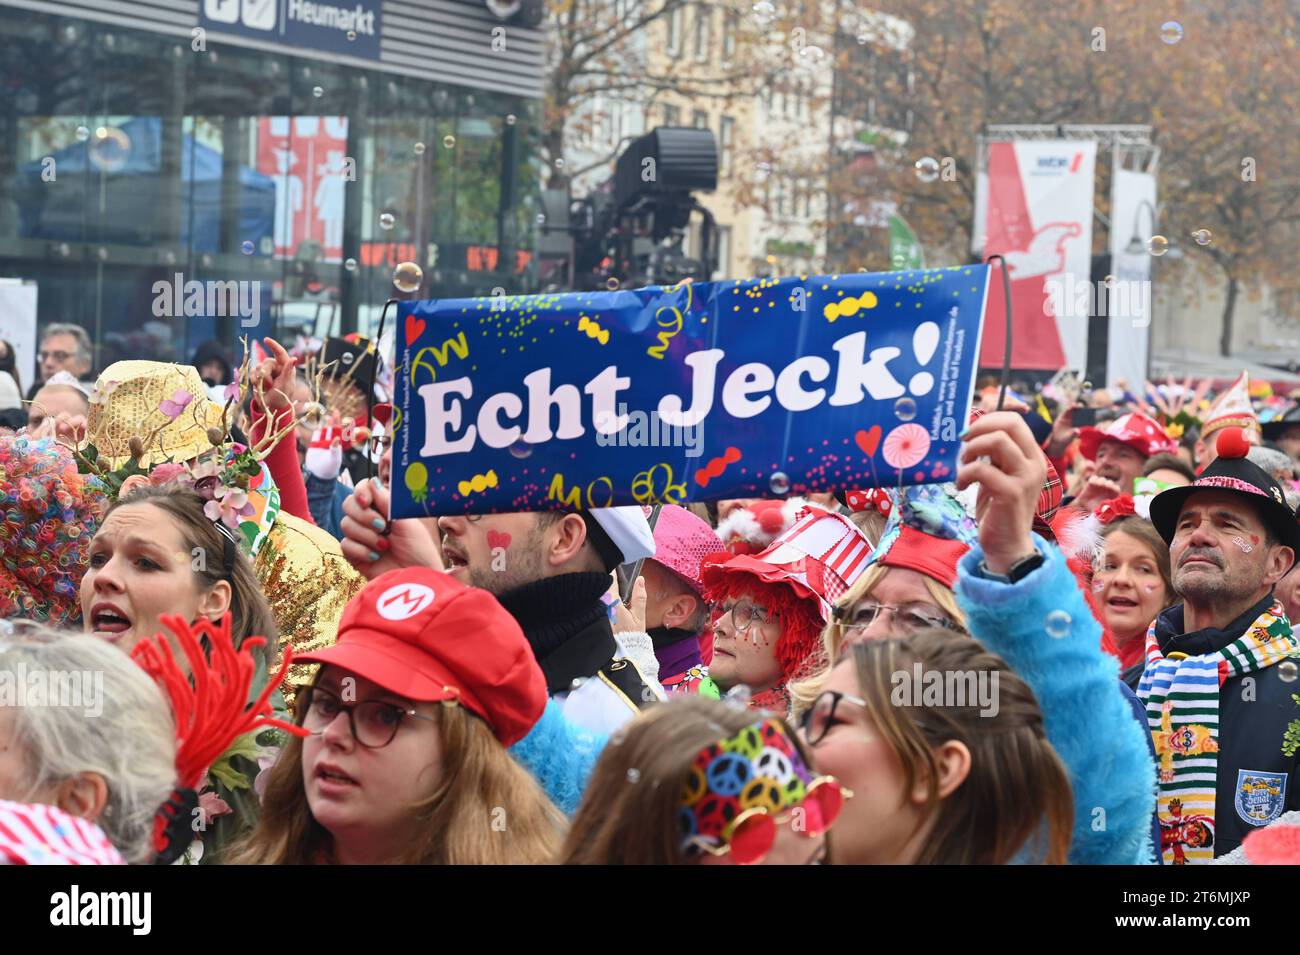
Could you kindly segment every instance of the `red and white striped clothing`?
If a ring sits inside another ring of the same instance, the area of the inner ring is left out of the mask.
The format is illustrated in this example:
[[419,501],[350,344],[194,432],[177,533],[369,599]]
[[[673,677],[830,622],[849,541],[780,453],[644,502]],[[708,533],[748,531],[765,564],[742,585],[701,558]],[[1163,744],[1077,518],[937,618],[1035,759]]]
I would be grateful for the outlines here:
[[0,800],[0,865],[126,865],[125,860],[97,825],[70,815],[54,807],[41,804],[27,804]]

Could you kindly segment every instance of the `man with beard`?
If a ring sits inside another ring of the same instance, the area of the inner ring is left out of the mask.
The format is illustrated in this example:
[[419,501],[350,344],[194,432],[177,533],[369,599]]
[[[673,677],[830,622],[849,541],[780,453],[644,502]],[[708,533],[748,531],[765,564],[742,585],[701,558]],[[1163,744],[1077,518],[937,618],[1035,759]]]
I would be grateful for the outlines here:
[[611,574],[617,565],[655,556],[654,536],[640,507],[613,507],[580,512],[554,511],[440,517],[441,559],[433,540],[412,520],[395,521],[386,531],[384,517],[390,506],[386,487],[363,481],[344,504],[343,551],[362,574],[371,579],[384,571],[407,566],[439,566],[463,583],[489,591],[519,623],[545,676],[550,696],[561,704],[565,717],[583,729],[607,734],[632,718],[640,709],[665,698],[654,674],[646,673],[617,640],[602,596],[610,588]]
[[[1164,862],[1171,864],[1204,862],[1235,849],[1253,828],[1268,825],[1285,811],[1300,807],[1298,756],[1283,753],[1283,737],[1298,711],[1294,703],[1297,645],[1284,606],[1274,592],[1300,553],[1300,527],[1277,482],[1247,459],[1248,441],[1240,428],[1228,428],[1218,438],[1216,459],[1191,486],[1163,490],[1151,503],[1151,521],[1170,546],[1173,584],[1184,603],[1160,613],[1147,636],[1147,658],[1138,689],[1154,739],[1159,769],[1159,812]],[[1186,822],[1197,819],[1194,837]]]
[[1159,423],[1137,411],[1122,416],[1104,428],[1084,427],[1079,432],[1080,453],[1087,459],[1096,463],[1095,470],[1071,505],[1089,514],[1105,500],[1134,492],[1133,479],[1141,476],[1147,460],[1154,454],[1175,452],[1178,444],[1168,437]]

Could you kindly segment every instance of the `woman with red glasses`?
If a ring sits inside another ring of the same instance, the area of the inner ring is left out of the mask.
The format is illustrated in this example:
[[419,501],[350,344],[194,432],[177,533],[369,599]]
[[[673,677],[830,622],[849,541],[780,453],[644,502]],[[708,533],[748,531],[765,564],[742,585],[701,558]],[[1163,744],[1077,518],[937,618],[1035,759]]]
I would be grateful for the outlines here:
[[814,772],[807,748],[783,720],[736,704],[683,696],[646,711],[610,740],[595,769],[561,855],[565,864],[813,864],[827,859],[827,833],[852,794],[831,777]]

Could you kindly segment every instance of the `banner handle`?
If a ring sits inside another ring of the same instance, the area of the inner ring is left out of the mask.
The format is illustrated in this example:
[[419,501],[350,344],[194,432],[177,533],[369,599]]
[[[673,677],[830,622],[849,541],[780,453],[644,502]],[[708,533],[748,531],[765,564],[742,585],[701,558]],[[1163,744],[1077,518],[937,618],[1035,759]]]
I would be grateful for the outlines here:
[[1000,263],[1003,282],[1005,314],[1005,331],[1004,352],[997,409],[1002,410],[1007,389],[1012,351],[1013,317],[1011,299],[1011,289],[1009,271],[1004,258],[1001,254],[993,254],[986,257],[985,264],[992,264],[995,259]]
[[[621,597],[622,602],[626,607],[631,598],[635,583],[640,574],[645,558],[638,558],[633,567],[633,569],[627,580],[626,591]],[[655,504],[647,519],[652,535],[662,508],[661,504]]]
[[[370,408],[373,403],[378,369],[382,356],[379,350],[383,337],[386,319],[390,306],[398,304],[399,300],[392,298],[386,301],[382,311],[377,333],[373,341],[375,349],[375,359],[372,363],[366,407]],[[375,477],[373,455],[368,446],[365,453],[367,482],[372,482]],[[391,500],[389,514],[385,516],[385,529],[381,532],[384,537],[390,533],[391,527]]]

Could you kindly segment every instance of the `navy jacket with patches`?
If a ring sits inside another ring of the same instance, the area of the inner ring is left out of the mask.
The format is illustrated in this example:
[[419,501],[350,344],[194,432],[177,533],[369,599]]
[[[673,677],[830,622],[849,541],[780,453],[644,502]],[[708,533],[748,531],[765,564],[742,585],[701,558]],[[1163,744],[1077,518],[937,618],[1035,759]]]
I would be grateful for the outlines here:
[[[1300,752],[1290,758],[1282,753],[1283,738],[1290,721],[1300,719],[1300,707],[1291,696],[1300,693],[1300,681],[1283,681],[1277,664],[1263,670],[1227,679],[1220,688],[1218,754],[1215,814],[1215,857],[1236,849],[1247,834],[1272,820],[1249,821],[1237,808],[1238,782],[1242,771],[1283,775],[1284,788],[1278,813],[1300,809]],[[1216,652],[1237,639],[1272,604],[1274,597],[1270,594],[1233,621],[1226,629],[1208,628],[1184,635],[1182,605],[1163,611],[1156,621],[1156,636],[1164,656],[1177,651],[1193,656]],[[1125,674],[1126,679],[1136,670],[1140,680],[1141,669],[1136,666]]]

